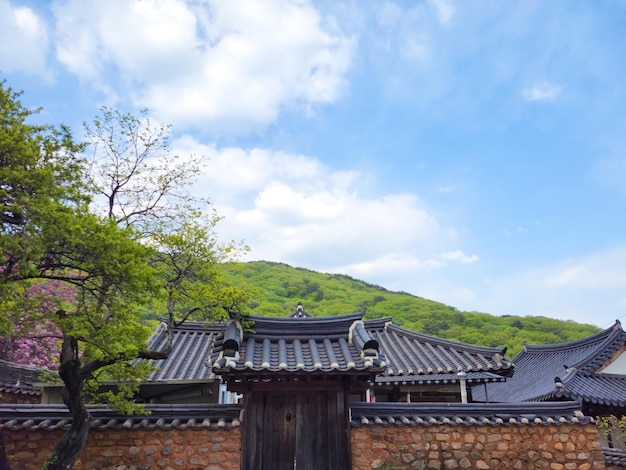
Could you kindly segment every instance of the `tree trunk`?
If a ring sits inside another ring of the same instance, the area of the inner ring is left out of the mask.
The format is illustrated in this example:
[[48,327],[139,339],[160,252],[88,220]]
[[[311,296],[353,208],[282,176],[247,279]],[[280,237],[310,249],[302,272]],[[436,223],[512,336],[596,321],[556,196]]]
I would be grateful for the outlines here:
[[71,470],[74,464],[82,452],[87,438],[90,426],[91,418],[83,403],[81,403],[78,409],[71,410],[72,418],[72,423],[70,428],[62,437],[56,445],[53,451],[47,470]]
[[64,396],[64,401],[70,412],[72,420],[70,428],[61,438],[54,448],[47,464],[43,469],[52,470],[71,470],[74,464],[80,455],[85,445],[91,422],[91,417],[85,405],[82,392],[85,381],[84,373],[78,356],[77,343],[75,339],[66,335],[63,341],[59,373],[65,385]]

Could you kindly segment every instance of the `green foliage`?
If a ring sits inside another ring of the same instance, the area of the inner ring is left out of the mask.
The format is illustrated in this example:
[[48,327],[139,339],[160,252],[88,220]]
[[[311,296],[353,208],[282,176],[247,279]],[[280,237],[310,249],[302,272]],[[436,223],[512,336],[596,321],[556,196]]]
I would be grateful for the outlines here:
[[[84,146],[73,142],[71,134],[67,128],[28,124],[30,119],[40,111],[25,109],[19,99],[21,93],[15,92],[2,81],[0,85],[0,299],[0,333],[6,333],[14,321],[10,314],[20,309],[29,285],[27,280],[39,276],[57,255],[47,245],[53,232],[58,230],[63,237],[68,222],[78,226],[77,214],[85,211],[88,202],[81,179],[84,163],[80,153]],[[15,280],[26,281],[15,284]]]
[[85,387],[85,393],[89,397],[91,402],[107,404],[108,406],[117,410],[123,414],[132,415],[150,414],[143,405],[134,402],[134,397],[136,397],[142,382],[148,374],[155,370],[149,361],[137,361],[131,365],[121,363],[117,363],[98,370],[91,379],[86,382]]
[[604,433],[607,437],[611,436],[614,437],[621,436],[623,440],[626,436],[626,416],[618,417],[614,415],[605,416],[597,417],[597,425],[600,431]]
[[165,302],[161,305],[155,304],[157,311],[162,311],[172,324],[179,324],[188,319],[217,321],[229,319],[232,315],[240,315],[246,311],[250,295],[244,290],[234,288],[226,284],[222,276],[223,265],[247,249],[233,244],[219,245],[215,233],[215,227],[220,219],[215,215],[208,217],[196,211],[191,211],[174,232],[166,227],[160,227],[153,231],[152,238],[157,250],[150,264],[159,270],[159,276],[164,284],[165,292]]
[[[206,202],[193,198],[187,190],[200,170],[201,158],[170,155],[168,146],[169,126],[152,126],[145,111],[138,117],[105,108],[92,124],[84,127],[94,153],[89,162],[81,157],[84,145],[74,143],[69,129],[27,124],[26,120],[35,112],[24,109],[17,94],[0,82],[0,283],[0,332],[7,332],[11,324],[32,325],[32,330],[44,320],[54,324],[51,334],[60,340],[59,374],[65,386],[64,401],[72,415],[72,425],[54,448],[55,468],[71,468],[82,449],[89,426],[85,404],[85,385],[93,396],[127,412],[134,410],[129,399],[150,370],[141,365],[127,367],[133,359],[162,359],[170,352],[172,342],[165,351],[146,350],[151,329],[140,321],[148,308],[165,314],[169,330],[190,318],[212,321],[245,314],[248,295],[242,289],[228,285],[221,277],[222,264],[234,259],[245,247],[218,243],[214,228],[219,219],[215,214],[207,217],[199,211]],[[70,288],[73,295],[51,289],[33,296],[31,288],[47,280]],[[102,380],[121,383],[116,391],[95,392]]]
[[50,466],[55,464],[58,460],[58,456],[54,453],[50,453],[52,454],[49,454],[45,462],[43,463],[42,470],[49,470]]
[[485,313],[460,311],[450,306],[405,293],[389,291],[379,286],[366,283],[344,275],[320,273],[279,263],[260,261],[226,265],[224,275],[230,284],[242,287],[253,293],[249,306],[252,313],[270,316],[286,316],[296,308],[298,302],[302,302],[305,309],[312,314],[322,316],[344,314],[365,309],[365,319],[392,317],[395,323],[408,329],[474,345],[508,348],[507,356],[511,357],[521,349],[524,341],[535,344],[558,343],[581,338],[599,331],[597,327],[543,317],[495,316]]

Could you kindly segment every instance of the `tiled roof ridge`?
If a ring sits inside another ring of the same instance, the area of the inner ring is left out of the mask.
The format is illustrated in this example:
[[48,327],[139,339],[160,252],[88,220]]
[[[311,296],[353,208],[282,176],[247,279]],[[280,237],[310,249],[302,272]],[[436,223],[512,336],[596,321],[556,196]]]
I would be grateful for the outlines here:
[[593,418],[582,414],[580,400],[563,402],[501,403],[470,403],[466,404],[456,403],[351,403],[352,425],[356,427],[367,425],[403,425],[422,426],[447,424],[454,425],[537,425],[582,424],[593,422]]
[[562,364],[568,370],[572,369],[586,374],[593,373],[610,359],[620,349],[626,344],[626,333],[621,329],[621,325],[618,321],[613,327],[593,335],[577,340],[569,342],[553,344],[542,346],[533,346],[525,345],[525,349],[520,352],[514,359],[515,362],[520,362],[520,358],[526,356],[529,358],[535,355],[556,354],[561,355],[566,352],[587,347],[588,351],[584,351],[584,357],[572,363]]
[[596,343],[600,345],[605,343],[605,341],[610,340],[614,337],[617,337],[624,333],[621,327],[621,323],[617,320],[614,325],[604,330],[580,339],[559,343],[545,344],[537,345],[524,342],[524,347],[518,356],[525,353],[543,353],[556,351],[557,352],[569,349],[574,349],[583,346],[590,346]]
[[7,393],[15,393],[25,395],[42,395],[42,388],[37,386],[30,388],[25,388],[19,385],[12,385],[4,384],[0,386],[0,393],[4,392]]
[[487,353],[493,356],[497,354],[503,358],[506,348],[479,346],[469,344],[457,341],[445,339],[409,330],[392,323],[387,325],[386,329],[391,332],[395,332],[416,340],[428,342],[432,344],[457,347],[462,347],[464,350],[483,354]]
[[[153,429],[157,428],[166,429],[174,428],[178,429],[201,428],[232,428],[240,425],[242,406],[238,405],[205,404],[201,405],[179,405],[162,404],[158,405],[148,405],[144,408],[152,413],[148,415],[124,415],[106,406],[87,406],[93,419],[91,425],[92,429]],[[68,429],[72,418],[64,405],[8,405],[0,404],[0,429],[8,429],[15,430],[24,429],[28,430],[45,429]]]
[[261,373],[265,375],[290,374],[350,373],[357,374],[362,372],[373,373],[382,369],[385,365],[385,356],[379,353],[379,343],[364,329],[361,312],[351,314],[327,317],[281,318],[251,317],[250,331],[244,333],[235,331],[229,322],[223,334],[223,343],[215,348],[211,363],[213,372],[223,376],[224,374]]
[[603,447],[602,450],[604,455],[605,463],[613,465],[620,466],[620,468],[626,468],[626,451],[622,449],[611,448]]
[[[616,384],[617,389],[626,390],[626,377],[618,374],[606,374],[586,373],[574,368],[568,369],[563,377],[555,377],[555,389],[535,399],[540,400],[550,400],[556,398],[563,398],[578,399],[597,404],[620,407],[626,406],[625,393],[621,396],[610,393],[608,384]],[[606,387],[606,393],[603,395],[591,395],[580,390],[580,380],[584,381],[599,382],[602,386]]]
[[387,325],[393,323],[393,317],[389,316],[391,317],[387,317],[376,319],[372,319],[364,320],[364,324],[367,330],[381,330],[385,329]]
[[336,335],[343,336],[347,336],[350,327],[354,322],[362,319],[362,312],[334,316],[314,317],[304,317],[300,318],[294,317],[270,317],[250,315],[247,320],[251,322],[252,335],[279,337],[283,337],[286,335],[305,336],[312,331],[317,331],[327,336]]
[[594,372],[602,366],[618,352],[626,343],[626,332],[620,329],[615,330],[614,334],[608,336],[605,342],[598,347],[599,354],[589,357],[585,360],[583,360],[573,366],[584,372]]
[[44,371],[45,369],[30,365],[21,364],[9,361],[2,359],[0,359],[0,366],[4,366],[9,367],[15,369],[22,369],[26,371],[40,373]]
[[[377,376],[373,385],[383,386],[389,383],[393,383],[401,385],[446,384],[454,384],[459,383],[461,379],[457,373],[451,373],[447,374],[434,372],[429,374],[395,375],[388,376],[384,375]],[[469,383],[500,382],[505,382],[507,378],[492,372],[484,372],[486,371],[474,372],[471,371],[466,373],[465,380]]]
[[42,375],[49,371],[35,366],[21,364],[0,359],[0,391],[14,393],[34,395],[39,395],[42,393],[41,380]]
[[[219,330],[223,329],[227,322],[223,321],[214,322],[208,321],[186,320],[174,327],[177,330]],[[161,329],[167,329],[167,319],[161,318],[159,321],[159,325],[155,331],[155,332]]]

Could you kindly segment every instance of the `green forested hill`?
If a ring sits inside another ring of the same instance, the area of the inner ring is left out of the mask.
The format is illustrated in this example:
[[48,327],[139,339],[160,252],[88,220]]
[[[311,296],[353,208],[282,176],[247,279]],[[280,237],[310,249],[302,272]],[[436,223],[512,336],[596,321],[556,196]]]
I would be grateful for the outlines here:
[[542,317],[496,316],[485,313],[460,311],[453,307],[402,292],[394,292],[344,275],[326,274],[289,266],[285,264],[261,261],[226,265],[226,278],[230,284],[246,287],[253,292],[251,314],[267,316],[286,316],[296,308],[298,302],[302,302],[305,310],[315,316],[322,316],[352,313],[365,308],[365,319],[392,317],[395,324],[411,330],[476,345],[508,348],[507,356],[512,357],[522,348],[524,340],[532,344],[557,343],[581,338],[600,330],[594,326]]

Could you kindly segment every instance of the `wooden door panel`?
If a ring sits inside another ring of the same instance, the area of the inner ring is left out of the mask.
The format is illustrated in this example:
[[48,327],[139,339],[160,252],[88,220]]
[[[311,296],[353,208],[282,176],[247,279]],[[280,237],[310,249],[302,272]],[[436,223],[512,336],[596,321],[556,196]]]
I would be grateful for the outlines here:
[[344,394],[337,391],[322,391],[314,393],[252,392],[247,399],[244,420],[242,455],[242,470],[341,470],[350,468],[349,435]]

